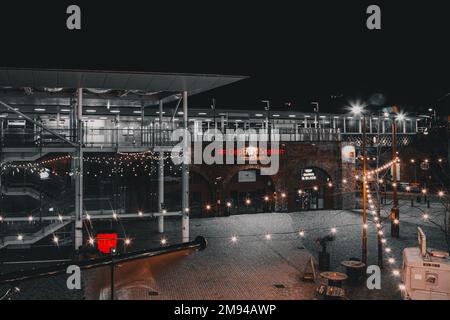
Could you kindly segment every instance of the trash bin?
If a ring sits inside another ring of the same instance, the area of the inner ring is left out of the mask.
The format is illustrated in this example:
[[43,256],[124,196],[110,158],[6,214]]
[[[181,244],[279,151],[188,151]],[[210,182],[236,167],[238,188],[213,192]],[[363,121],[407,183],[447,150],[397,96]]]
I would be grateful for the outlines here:
[[350,257],[349,261],[343,261],[341,264],[346,267],[346,273],[348,276],[347,283],[350,285],[359,285],[363,282],[364,278],[365,264],[360,261]]
[[330,253],[326,252],[319,252],[319,270],[324,271],[329,271],[330,269]]

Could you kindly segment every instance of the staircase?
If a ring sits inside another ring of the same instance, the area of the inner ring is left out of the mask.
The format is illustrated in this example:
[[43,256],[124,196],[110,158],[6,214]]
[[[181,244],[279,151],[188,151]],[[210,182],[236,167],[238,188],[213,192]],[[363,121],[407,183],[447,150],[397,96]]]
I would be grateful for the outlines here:
[[23,235],[23,239],[19,240],[17,236],[7,236],[0,240],[0,249],[3,249],[7,247],[13,249],[24,249],[28,248],[32,245],[50,235],[56,232],[62,228],[66,226],[72,222],[71,220],[61,222],[59,221],[51,224],[32,234]]

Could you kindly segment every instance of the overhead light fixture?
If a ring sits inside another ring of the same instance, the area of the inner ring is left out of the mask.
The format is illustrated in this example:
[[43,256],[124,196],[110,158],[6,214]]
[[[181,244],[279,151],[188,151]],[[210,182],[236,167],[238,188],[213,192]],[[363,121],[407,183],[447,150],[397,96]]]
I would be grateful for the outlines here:
[[143,112],[140,110],[134,110],[133,113],[136,114],[140,114]]
[[264,115],[262,114],[255,114],[256,117],[262,117]]
[[275,114],[271,116],[275,117],[280,117],[280,115],[278,114]]
[[179,113],[178,111],[178,115],[184,115],[184,112],[180,111]]
[[72,110],[68,109],[64,108],[65,109],[60,109],[60,112],[69,112]]
[[9,114],[0,114],[0,118],[6,118],[8,115]]
[[114,109],[116,110],[110,110],[111,113],[120,113],[120,110]]
[[97,111],[93,109],[88,109],[86,110],[85,111],[85,112],[90,113],[94,113]]
[[295,115],[289,115],[289,118],[295,118],[297,116]]
[[199,112],[198,115],[207,115],[207,113],[203,112]]
[[44,108],[34,108],[34,111],[40,112],[44,112],[47,110]]

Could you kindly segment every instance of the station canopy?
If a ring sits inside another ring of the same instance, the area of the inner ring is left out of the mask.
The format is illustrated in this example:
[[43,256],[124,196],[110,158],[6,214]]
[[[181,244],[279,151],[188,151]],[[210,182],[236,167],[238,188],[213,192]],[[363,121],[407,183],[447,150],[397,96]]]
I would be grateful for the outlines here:
[[208,74],[188,74],[166,73],[100,71],[72,70],[35,69],[0,69],[0,100],[11,105],[22,106],[21,111],[26,112],[37,106],[70,106],[78,88],[83,88],[83,107],[104,107],[107,103],[108,107],[145,107],[155,105],[161,100],[165,103],[175,101],[180,98],[180,92],[187,91],[190,96],[233,83],[246,78],[245,76],[216,75]]

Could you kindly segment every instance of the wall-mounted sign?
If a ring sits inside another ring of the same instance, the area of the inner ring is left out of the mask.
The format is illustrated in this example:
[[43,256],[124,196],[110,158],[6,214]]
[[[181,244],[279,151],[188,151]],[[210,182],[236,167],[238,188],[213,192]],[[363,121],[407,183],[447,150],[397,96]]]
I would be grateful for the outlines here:
[[254,170],[243,170],[238,172],[238,182],[256,182],[256,171]]
[[355,163],[356,154],[355,147],[351,145],[346,145],[348,146],[343,146],[341,152],[342,162],[345,163]]
[[118,238],[117,233],[100,233],[102,234],[97,234],[97,240],[98,250],[103,253],[106,254],[110,254],[112,249],[116,251]]
[[304,181],[313,181],[317,180],[317,177],[315,172],[314,169],[306,168],[308,169],[302,169],[301,172],[301,180]]

